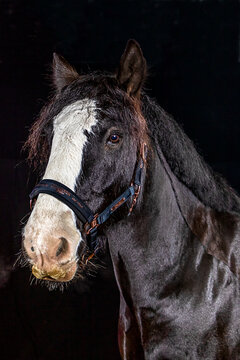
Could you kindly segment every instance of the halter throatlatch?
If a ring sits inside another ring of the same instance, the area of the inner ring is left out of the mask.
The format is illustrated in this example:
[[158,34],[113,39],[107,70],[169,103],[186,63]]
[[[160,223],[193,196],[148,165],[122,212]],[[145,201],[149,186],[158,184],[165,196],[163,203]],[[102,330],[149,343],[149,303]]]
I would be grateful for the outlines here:
[[107,221],[110,216],[119,208],[131,198],[133,198],[129,212],[129,216],[135,205],[140,192],[142,175],[145,159],[146,145],[144,144],[142,149],[141,156],[135,171],[134,181],[132,182],[130,187],[128,188],[116,199],[99,214],[98,213],[94,214],[81,198],[78,197],[73,191],[63,184],[57,181],[49,179],[45,179],[39,182],[29,195],[30,199],[30,206],[32,209],[32,204],[40,193],[44,193],[52,196],[64,203],[75,213],[77,217],[84,225],[84,230],[87,236],[90,249],[94,251],[97,245],[97,237],[98,227]]

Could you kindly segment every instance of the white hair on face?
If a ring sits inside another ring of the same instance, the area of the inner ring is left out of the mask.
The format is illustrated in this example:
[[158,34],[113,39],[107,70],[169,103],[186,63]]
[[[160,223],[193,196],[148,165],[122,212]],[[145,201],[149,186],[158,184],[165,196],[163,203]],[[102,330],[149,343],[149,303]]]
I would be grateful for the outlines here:
[[[62,183],[74,191],[75,184],[79,174],[80,173],[84,147],[87,142],[86,132],[90,133],[93,126],[97,124],[96,113],[96,104],[94,100],[84,99],[67,106],[56,116],[53,122],[53,137],[51,151],[47,167],[43,179],[51,179]],[[74,213],[63,203],[50,195],[44,194],[40,194],[30,217],[24,231],[25,235],[29,230],[33,238],[35,232],[35,237],[38,247],[44,252],[44,233],[51,232],[59,226],[65,217],[66,226],[70,232],[77,232],[80,238],[78,242],[81,241],[81,236],[76,227],[76,223]],[[62,216],[60,215],[71,212],[71,217]]]
[[80,100],[64,108],[58,116],[54,120],[53,130],[54,134],[52,144],[51,152],[46,170],[43,179],[49,178],[50,179],[56,180],[64,184],[73,190],[78,176],[80,172],[84,145],[86,144],[87,140],[85,133],[86,130],[89,134],[93,126],[97,124],[96,115],[96,108],[95,101],[86,99],[84,100]]

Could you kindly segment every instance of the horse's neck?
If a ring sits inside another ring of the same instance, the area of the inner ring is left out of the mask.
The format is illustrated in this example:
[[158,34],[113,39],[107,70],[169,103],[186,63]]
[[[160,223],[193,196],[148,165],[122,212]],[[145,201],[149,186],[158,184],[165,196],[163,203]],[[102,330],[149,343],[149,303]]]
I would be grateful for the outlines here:
[[[240,240],[238,228],[239,217],[231,213],[220,213],[205,206],[175,177],[164,158],[153,152],[148,162],[142,191],[132,215],[114,224],[107,229],[107,235],[116,278],[121,292],[127,296],[131,294],[129,302],[133,301],[140,306],[148,306],[148,301],[152,301],[154,291],[164,297],[165,292],[174,291],[178,285],[183,283],[186,273],[190,271],[188,276],[198,278],[197,272],[206,271],[210,274],[214,265],[214,257],[226,265],[233,273],[238,274],[240,267]],[[203,265],[198,266],[200,257]],[[213,255],[209,259],[209,254]]]
[[157,154],[153,152],[149,154],[146,169],[146,175],[143,181],[143,186],[135,208],[132,215],[114,224],[107,229],[107,235],[116,278],[121,292],[125,294],[130,294],[136,303],[147,306],[146,301],[151,298],[151,294],[155,289],[159,289],[160,284],[166,284],[172,281],[179,272],[179,268],[182,264],[183,254],[186,259],[187,253],[187,240],[191,235],[191,231],[185,221],[179,210],[175,193],[168,175],[159,159]]
[[240,230],[239,232],[240,217],[238,214],[231,212],[220,212],[210,208],[199,201],[191,191],[177,179],[169,167],[163,155],[160,153],[160,158],[167,173],[175,193],[177,202],[181,213],[192,232],[198,239],[204,247],[207,253],[226,264],[233,273],[239,277],[240,275]]

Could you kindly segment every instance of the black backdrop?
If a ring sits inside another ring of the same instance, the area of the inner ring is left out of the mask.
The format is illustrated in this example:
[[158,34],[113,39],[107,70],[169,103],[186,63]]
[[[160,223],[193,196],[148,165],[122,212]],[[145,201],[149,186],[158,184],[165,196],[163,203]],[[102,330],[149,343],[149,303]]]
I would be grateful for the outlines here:
[[149,93],[182,124],[187,134],[194,140],[205,159],[219,172],[224,175],[235,189],[240,190],[239,143],[240,132],[239,105],[240,70],[239,1],[195,1],[127,0],[123,1],[95,0],[45,0],[37,1],[7,0],[0,2],[0,34],[1,38],[0,59],[0,118],[1,122],[0,143],[1,188],[0,289],[0,359],[76,359],[97,360],[118,359],[117,340],[118,291],[111,276],[97,277],[88,285],[79,283],[63,293],[51,292],[43,288],[29,284],[30,273],[28,269],[11,269],[20,245],[20,221],[28,211],[28,193],[35,180],[30,174],[20,150],[27,136],[29,127],[49,95],[48,73],[53,51],[60,53],[81,72],[98,69],[115,70],[128,38],[135,38],[141,45],[149,66],[149,76],[146,86]]

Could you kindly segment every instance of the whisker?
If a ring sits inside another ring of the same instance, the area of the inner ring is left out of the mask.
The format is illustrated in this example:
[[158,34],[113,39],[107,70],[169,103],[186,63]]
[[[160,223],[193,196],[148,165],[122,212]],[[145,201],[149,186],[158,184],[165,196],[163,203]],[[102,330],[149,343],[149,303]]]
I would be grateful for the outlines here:
[[17,258],[13,265],[13,269],[16,269],[18,266],[23,267],[27,267],[31,266],[29,257],[28,256],[24,248],[22,246],[17,254],[16,253]]
[[[20,219],[20,223],[21,225],[25,225],[25,224],[27,221],[27,219],[25,218],[29,217],[31,213],[31,211],[30,211]],[[26,222],[25,220],[26,219]]]
[[34,277],[32,273],[31,273],[29,278],[30,286],[33,284],[34,280],[35,277]]

